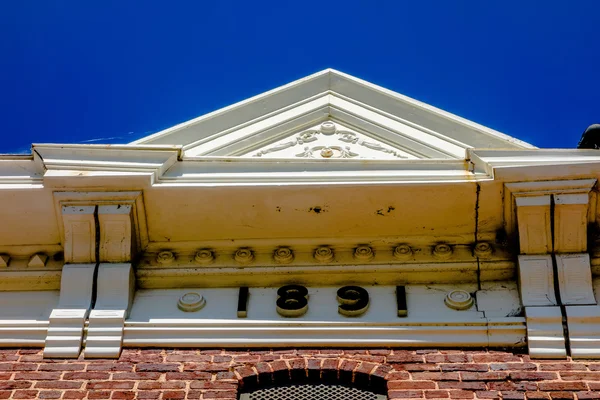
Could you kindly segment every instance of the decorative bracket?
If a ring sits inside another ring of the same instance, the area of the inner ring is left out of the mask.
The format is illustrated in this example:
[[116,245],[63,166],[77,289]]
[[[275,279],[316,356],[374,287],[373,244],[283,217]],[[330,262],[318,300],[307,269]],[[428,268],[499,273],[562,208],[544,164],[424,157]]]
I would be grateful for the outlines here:
[[135,287],[135,281],[132,265],[127,263],[113,264],[103,264],[99,265],[97,281],[97,295],[95,307],[90,313],[85,350],[84,354],[86,358],[119,358],[122,346],[124,322],[127,317],[132,304]]
[[43,354],[45,358],[77,358],[80,353],[85,321],[88,315],[92,299],[95,264],[68,264],[63,267],[61,281],[61,289],[58,307],[52,311],[49,320],[49,326]]
[[525,311],[527,328],[527,337],[529,352],[530,356],[536,358],[562,358],[566,357],[565,337],[563,331],[562,314],[559,306],[552,307],[525,307]]

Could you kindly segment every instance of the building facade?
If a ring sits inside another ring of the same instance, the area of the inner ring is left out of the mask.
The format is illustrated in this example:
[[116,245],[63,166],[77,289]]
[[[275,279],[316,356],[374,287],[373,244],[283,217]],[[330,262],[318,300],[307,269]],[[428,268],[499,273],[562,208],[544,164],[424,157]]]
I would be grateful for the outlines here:
[[0,194],[2,222],[0,249],[0,322],[0,398],[126,399],[449,398],[600,398],[600,313],[596,298],[599,266],[597,180],[600,173],[600,154],[596,150],[542,149],[338,71],[327,70],[126,145],[34,144],[29,156],[0,156]]

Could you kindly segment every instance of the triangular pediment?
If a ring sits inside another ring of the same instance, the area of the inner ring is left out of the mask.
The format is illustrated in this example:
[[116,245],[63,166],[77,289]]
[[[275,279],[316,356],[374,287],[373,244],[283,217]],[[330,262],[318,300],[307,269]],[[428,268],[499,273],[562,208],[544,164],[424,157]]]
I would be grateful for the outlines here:
[[[138,140],[134,144],[181,145],[187,158],[210,156],[227,157],[298,158],[427,159],[463,159],[468,148],[503,149],[534,148],[529,144],[407,97],[334,70],[326,70],[244,101]],[[326,127],[331,124],[331,133]]]

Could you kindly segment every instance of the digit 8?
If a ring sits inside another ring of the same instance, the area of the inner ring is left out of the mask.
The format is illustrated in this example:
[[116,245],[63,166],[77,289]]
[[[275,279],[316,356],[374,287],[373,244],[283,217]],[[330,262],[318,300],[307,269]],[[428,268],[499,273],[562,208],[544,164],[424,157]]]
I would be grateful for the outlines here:
[[277,291],[278,298],[276,302],[276,310],[281,316],[288,317],[298,317],[304,315],[308,309],[308,291],[306,287],[299,285],[287,285],[279,288]]
[[349,317],[356,317],[365,313],[369,306],[369,295],[367,290],[359,286],[345,286],[337,290],[337,299],[340,304],[338,307],[338,312],[343,315]]

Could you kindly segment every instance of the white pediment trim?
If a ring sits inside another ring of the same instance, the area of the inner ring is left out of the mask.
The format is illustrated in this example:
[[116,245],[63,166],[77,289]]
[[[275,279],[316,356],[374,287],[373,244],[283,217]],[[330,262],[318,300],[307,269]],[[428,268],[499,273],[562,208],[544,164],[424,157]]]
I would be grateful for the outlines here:
[[278,140],[293,133],[329,119],[356,127],[406,151],[412,151],[417,158],[464,158],[466,148],[501,148],[512,149],[535,148],[529,144],[391,91],[334,70],[329,69],[263,94],[138,140],[131,144],[173,144],[183,146],[186,156],[236,156]]

